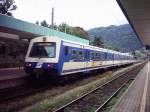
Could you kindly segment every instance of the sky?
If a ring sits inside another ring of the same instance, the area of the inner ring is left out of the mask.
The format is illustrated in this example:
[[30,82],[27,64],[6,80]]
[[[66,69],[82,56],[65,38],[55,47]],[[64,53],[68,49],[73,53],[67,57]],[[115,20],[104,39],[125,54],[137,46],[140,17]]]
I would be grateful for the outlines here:
[[51,23],[51,12],[53,6],[54,8],[54,23],[58,25],[64,22],[69,25],[74,26],[79,26],[85,29],[86,30],[97,27],[101,27],[103,26],[105,27],[111,25],[119,25],[128,23],[125,17],[117,3],[116,0],[15,0],[17,7],[18,7],[16,11],[13,11],[13,14],[15,17],[16,18],[33,23],[35,23],[37,20],[41,22],[41,21],[46,20],[50,25]]

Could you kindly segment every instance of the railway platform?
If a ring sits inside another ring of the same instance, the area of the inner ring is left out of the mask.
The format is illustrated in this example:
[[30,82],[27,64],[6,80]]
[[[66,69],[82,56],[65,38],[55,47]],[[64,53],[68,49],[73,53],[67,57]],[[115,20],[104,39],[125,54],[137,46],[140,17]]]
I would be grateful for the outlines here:
[[25,71],[24,73],[23,67],[18,68],[20,67],[16,68],[10,68],[0,69],[0,81],[3,80],[5,80],[15,78],[20,78],[26,76]]
[[112,109],[111,112],[150,112],[150,86],[149,88],[150,82],[150,62],[148,62],[139,73],[132,84],[130,86],[126,92],[124,94],[118,101]]

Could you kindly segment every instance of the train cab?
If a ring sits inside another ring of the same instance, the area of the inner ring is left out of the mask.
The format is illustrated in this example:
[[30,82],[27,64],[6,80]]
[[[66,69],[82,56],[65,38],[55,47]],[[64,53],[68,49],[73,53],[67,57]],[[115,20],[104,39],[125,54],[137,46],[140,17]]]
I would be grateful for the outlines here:
[[39,38],[32,39],[29,46],[28,51],[26,55],[24,68],[26,73],[34,76],[35,74],[37,78],[39,75],[46,74],[52,75],[58,72],[57,70],[57,66],[59,59],[59,55],[61,40],[57,38],[51,37],[37,37]]

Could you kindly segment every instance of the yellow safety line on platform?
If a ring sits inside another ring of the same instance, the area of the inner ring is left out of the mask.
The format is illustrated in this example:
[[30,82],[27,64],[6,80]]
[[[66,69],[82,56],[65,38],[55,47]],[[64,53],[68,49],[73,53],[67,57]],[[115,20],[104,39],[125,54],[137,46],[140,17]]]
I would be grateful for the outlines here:
[[148,83],[149,69],[149,61],[148,64],[148,68],[147,73],[146,80],[144,88],[144,90],[141,103],[140,106],[140,112],[145,112],[146,102],[147,91]]

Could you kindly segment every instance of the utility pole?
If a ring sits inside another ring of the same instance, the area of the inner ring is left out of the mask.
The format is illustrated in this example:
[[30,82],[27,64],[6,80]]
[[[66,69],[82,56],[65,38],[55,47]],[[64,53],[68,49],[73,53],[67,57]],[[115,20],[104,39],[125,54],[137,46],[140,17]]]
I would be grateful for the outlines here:
[[51,26],[53,30],[54,28],[54,8],[52,8],[51,19]]
[[65,24],[65,34],[67,30],[66,29],[66,21]]

